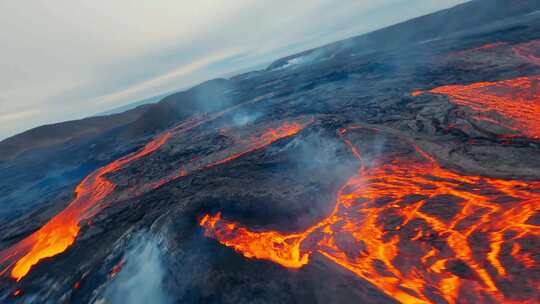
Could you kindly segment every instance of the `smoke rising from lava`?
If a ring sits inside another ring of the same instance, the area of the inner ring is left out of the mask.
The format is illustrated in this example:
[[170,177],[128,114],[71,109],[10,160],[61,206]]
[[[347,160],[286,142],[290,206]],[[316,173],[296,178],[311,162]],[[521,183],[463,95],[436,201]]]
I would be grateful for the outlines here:
[[[417,155],[388,157],[381,165],[369,167],[361,165],[356,176],[351,177],[340,190],[337,196],[334,210],[324,219],[305,230],[293,233],[251,230],[242,224],[223,219],[220,214],[212,215],[207,214],[199,220],[207,235],[249,258],[269,260],[288,268],[300,268],[308,263],[312,253],[317,252],[375,285],[390,296],[404,303],[456,302],[462,296],[475,303],[519,301],[532,295],[515,295],[502,288],[506,282],[515,282],[534,289],[538,282],[533,274],[539,266],[531,251],[522,246],[539,238],[537,226],[529,224],[539,206],[540,196],[532,190],[539,187],[540,183],[462,175],[443,168],[429,155],[411,142]],[[362,162],[361,153],[346,135],[347,130],[342,130],[343,139],[350,145],[352,153]],[[487,239],[488,248],[478,248],[473,239]],[[511,259],[503,259],[499,254],[504,251],[511,251]],[[510,204],[500,204],[498,200],[515,200]]]
[[136,304],[154,303],[159,304],[168,304],[172,302],[165,289],[164,281],[167,271],[163,262],[162,254],[157,240],[152,236],[145,234],[133,239],[123,258],[125,262],[117,274],[113,277],[103,293],[103,297],[93,302],[96,304],[104,303],[117,304],[129,303]]

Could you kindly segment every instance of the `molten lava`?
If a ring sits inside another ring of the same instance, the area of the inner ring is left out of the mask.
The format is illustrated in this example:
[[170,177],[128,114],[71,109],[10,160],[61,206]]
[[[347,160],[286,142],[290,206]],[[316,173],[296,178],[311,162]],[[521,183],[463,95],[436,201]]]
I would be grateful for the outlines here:
[[[41,228],[6,251],[2,253],[2,264],[16,260],[11,270],[11,276],[19,281],[29,272],[30,268],[44,258],[51,257],[63,252],[72,245],[80,229],[79,223],[84,219],[90,218],[104,207],[103,200],[114,190],[115,185],[104,177],[105,175],[117,170],[134,160],[149,154],[160,148],[170,137],[170,133],[165,133],[150,142],[143,148],[137,152],[115,161],[99,169],[85,178],[75,189],[76,196],[70,203],[67,208],[53,218]],[[4,271],[11,268],[7,267]]]
[[[540,282],[540,257],[537,251],[540,244],[540,227],[532,219],[540,214],[540,182],[531,182],[462,175],[440,167],[434,159],[417,147],[417,155],[392,159],[376,167],[360,168],[357,175],[351,177],[338,193],[334,209],[328,217],[304,231],[290,234],[276,231],[253,231],[240,224],[222,219],[220,214],[202,216],[199,224],[205,228],[205,235],[215,238],[222,244],[232,248],[246,257],[269,260],[289,268],[298,268],[308,263],[310,255],[317,252],[380,288],[385,293],[404,303],[495,303],[523,302],[535,298]],[[528,294],[518,293],[506,286],[519,286],[520,290],[529,290]],[[361,155],[350,141],[346,140],[356,157]]]
[[[118,170],[135,160],[150,154],[159,149],[171,136],[174,131],[191,129],[226,112],[226,111],[201,119],[190,120],[155,138],[139,151],[115,161],[97,170],[85,178],[75,189],[76,196],[62,212],[55,216],[41,228],[15,245],[1,252],[0,264],[5,267],[1,274],[10,271],[11,277],[19,281],[28,273],[33,266],[43,259],[60,254],[73,244],[80,230],[80,221],[90,219],[107,205],[109,196],[114,190],[116,185],[107,179],[106,175]],[[226,155],[224,158],[194,167],[190,172],[216,166],[240,157],[246,154],[264,147],[280,139],[294,135],[310,123],[285,123],[280,126],[266,130],[259,136],[255,136],[244,144],[238,152]],[[189,173],[183,168],[175,175],[139,188],[149,190],[154,189],[177,178],[185,177]],[[131,190],[134,195],[141,195],[141,190]]]
[[449,53],[445,56],[450,59],[458,59],[473,63],[479,60],[482,61],[491,62],[496,57],[504,60],[513,57],[536,65],[540,65],[540,39],[539,39],[512,45],[507,42],[502,42],[488,43],[479,47]]
[[[476,113],[474,119],[497,124],[505,128],[535,139],[540,139],[540,75],[538,76],[522,77],[494,82],[481,82],[468,85],[450,85],[439,87],[429,90],[430,93],[439,94],[443,94],[451,97],[451,101],[458,105],[468,107]],[[412,95],[417,96],[423,92],[415,90]]]
[[294,135],[301,131],[307,125],[313,121],[311,120],[306,123],[301,123],[297,122],[293,123],[288,123],[286,122],[280,126],[276,128],[270,128],[265,131],[260,135],[251,137],[248,141],[242,141],[246,147],[242,149],[242,151],[233,154],[220,160],[209,163],[206,168],[214,167],[238,158],[242,156],[265,147],[280,139]]

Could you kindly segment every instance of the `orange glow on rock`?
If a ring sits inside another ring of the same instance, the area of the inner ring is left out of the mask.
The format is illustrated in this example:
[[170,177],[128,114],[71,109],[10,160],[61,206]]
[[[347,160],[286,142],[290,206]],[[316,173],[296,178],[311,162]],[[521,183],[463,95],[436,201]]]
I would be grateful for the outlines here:
[[110,279],[116,276],[122,269],[125,263],[125,260],[123,259],[116,264],[115,264],[111,270],[108,275],[109,279]]
[[483,51],[496,49],[500,47],[504,46],[508,44],[507,42],[495,42],[493,43],[488,43],[476,48],[469,49],[462,51],[456,53],[459,54],[465,54],[470,53]]
[[11,268],[10,276],[19,281],[31,270],[29,269],[43,259],[60,254],[73,244],[80,230],[79,224],[81,220],[90,218],[104,207],[103,200],[114,190],[115,185],[105,178],[106,174],[116,171],[128,163],[151,153],[158,149],[167,141],[171,134],[166,132],[150,142],[139,151],[111,163],[99,169],[85,178],[76,188],[75,197],[64,210],[54,217],[38,230],[12,247],[3,252],[0,262],[9,264],[2,273]]
[[[522,77],[494,82],[485,82],[475,83],[468,85],[450,85],[438,87],[427,91],[436,94],[443,94],[449,96],[452,102],[458,105],[467,107],[475,112],[474,119],[496,124],[513,131],[534,139],[540,139],[540,75],[536,76]],[[415,91],[413,97],[422,93],[419,91]]]
[[515,55],[519,57],[525,61],[527,61],[533,64],[540,65],[540,53],[538,53],[538,50],[540,50],[540,39],[536,40],[534,40],[529,42],[520,44],[514,47],[513,50]]
[[[0,264],[5,266],[0,275],[10,271],[10,276],[18,281],[28,274],[32,267],[44,259],[55,256],[63,252],[74,243],[80,229],[80,221],[90,219],[106,206],[108,196],[115,190],[116,185],[107,179],[106,175],[122,168],[130,162],[150,154],[159,149],[171,136],[172,132],[165,132],[154,139],[139,151],[115,161],[99,169],[85,178],[75,189],[76,196],[69,204],[67,208],[54,217],[37,231],[13,246],[0,253]],[[286,122],[275,128],[270,128],[264,131],[260,135],[250,138],[241,148],[239,152],[230,153],[221,159],[195,167],[189,172],[185,168],[181,168],[176,175],[149,184],[148,189],[154,189],[175,179],[183,177],[197,170],[206,169],[226,163],[256,150],[261,149],[276,141],[296,134],[312,121],[303,123],[297,122],[290,123]],[[189,121],[176,127],[171,131],[190,129],[227,112],[223,111],[211,117],[196,121]],[[116,274],[113,269],[112,275]],[[121,269],[121,264],[117,270]]]
[[270,128],[266,130],[261,134],[257,136],[254,136],[247,141],[246,144],[247,147],[240,152],[236,153],[217,161],[210,163],[205,167],[208,168],[220,165],[243,156],[252,152],[258,150],[267,146],[278,140],[295,135],[308,125],[312,121],[305,123],[294,122],[296,123],[288,123],[286,122],[280,126],[276,128]]
[[[373,284],[402,303],[431,303],[435,302],[464,303],[522,302],[535,296],[504,293],[500,286],[510,281],[518,281],[534,292],[540,282],[540,277],[533,275],[540,270],[537,253],[514,248],[514,256],[522,257],[516,263],[500,256],[515,243],[540,238],[540,227],[528,222],[540,209],[540,187],[540,182],[532,182],[463,175],[441,168],[432,157],[416,146],[417,156],[399,157],[385,163],[378,167],[360,168],[357,175],[351,177],[338,193],[334,209],[328,217],[304,231],[290,234],[276,231],[253,231],[241,224],[222,219],[220,214],[203,216],[200,221],[206,235],[250,258],[269,260],[289,268],[298,268],[308,263],[310,254],[317,252]],[[474,244],[482,239],[488,246]],[[356,156],[360,153],[351,145]]]

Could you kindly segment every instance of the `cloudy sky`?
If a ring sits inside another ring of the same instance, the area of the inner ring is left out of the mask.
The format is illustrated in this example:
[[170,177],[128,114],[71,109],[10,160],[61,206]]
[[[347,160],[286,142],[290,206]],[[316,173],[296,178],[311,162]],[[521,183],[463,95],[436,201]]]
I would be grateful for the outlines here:
[[283,56],[376,29],[464,2],[464,0],[383,0],[371,1],[349,0],[164,0],[154,1],[132,0],[53,0],[0,1],[0,139],[39,125],[89,116],[166,92],[177,91],[214,77],[227,76],[252,68],[257,68]]

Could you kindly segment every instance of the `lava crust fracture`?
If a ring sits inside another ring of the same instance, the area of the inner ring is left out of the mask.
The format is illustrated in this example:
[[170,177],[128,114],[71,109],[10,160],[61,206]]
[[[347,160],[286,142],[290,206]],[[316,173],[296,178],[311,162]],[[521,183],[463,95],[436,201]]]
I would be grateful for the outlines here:
[[150,294],[158,301],[180,303],[540,303],[540,12],[539,1],[472,0],[453,8],[277,60],[266,68],[225,79],[215,79],[127,112],[37,128],[0,142],[0,303],[110,303],[129,293],[129,299],[145,299]]

